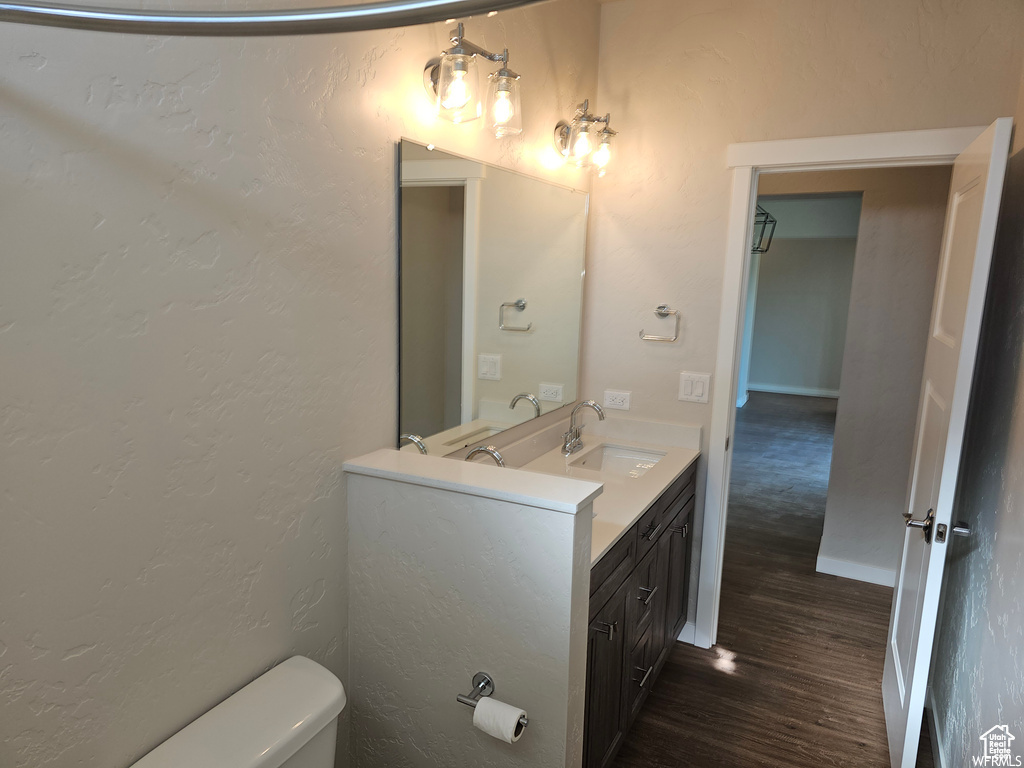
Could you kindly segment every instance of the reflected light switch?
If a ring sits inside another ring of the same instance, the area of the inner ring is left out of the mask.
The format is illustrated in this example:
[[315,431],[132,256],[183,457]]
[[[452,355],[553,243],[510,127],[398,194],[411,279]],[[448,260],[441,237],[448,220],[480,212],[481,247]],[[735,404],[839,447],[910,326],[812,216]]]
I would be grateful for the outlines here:
[[501,380],[501,362],[502,356],[499,354],[495,355],[481,354],[478,357],[478,378],[484,380]]

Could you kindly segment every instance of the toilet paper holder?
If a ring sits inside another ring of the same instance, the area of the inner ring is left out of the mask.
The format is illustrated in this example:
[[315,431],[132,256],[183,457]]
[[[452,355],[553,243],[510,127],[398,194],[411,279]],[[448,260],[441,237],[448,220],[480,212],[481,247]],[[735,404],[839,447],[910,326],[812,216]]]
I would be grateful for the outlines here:
[[[493,680],[488,674],[481,672],[477,672],[472,679],[473,689],[468,695],[457,694],[457,701],[475,709],[481,697],[490,696],[495,692],[495,686]],[[528,725],[528,718],[524,715],[519,718],[520,725],[525,729]]]

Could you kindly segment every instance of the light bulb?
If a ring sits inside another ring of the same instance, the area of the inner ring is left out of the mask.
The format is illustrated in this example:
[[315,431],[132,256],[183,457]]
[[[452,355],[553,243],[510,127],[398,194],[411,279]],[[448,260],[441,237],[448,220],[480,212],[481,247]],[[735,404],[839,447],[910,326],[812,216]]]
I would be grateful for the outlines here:
[[573,149],[573,156],[578,160],[584,158],[590,154],[591,148],[589,133],[585,126],[581,126],[575,143]]
[[455,70],[452,74],[452,80],[445,92],[441,101],[441,106],[445,109],[452,110],[461,109],[467,105],[471,96],[470,91],[465,79],[466,75],[466,71],[462,70]]
[[495,100],[492,109],[493,122],[496,124],[507,124],[511,119],[514,112],[509,92],[500,90],[496,94]]
[[610,159],[610,147],[608,141],[603,141],[594,153],[592,159],[593,163],[600,169],[604,169],[607,165]]

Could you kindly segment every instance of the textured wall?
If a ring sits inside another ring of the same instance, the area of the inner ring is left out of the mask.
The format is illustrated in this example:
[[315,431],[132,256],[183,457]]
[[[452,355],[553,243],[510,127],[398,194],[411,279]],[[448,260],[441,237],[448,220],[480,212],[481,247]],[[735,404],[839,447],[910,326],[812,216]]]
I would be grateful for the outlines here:
[[[512,397],[524,391],[539,395],[539,383],[563,384],[563,403],[576,400],[582,311],[582,274],[584,269],[588,200],[587,195],[510,173],[490,173],[481,184],[476,336],[477,354],[502,354],[502,381],[476,380],[475,416],[489,416],[496,409],[501,420],[523,419],[531,415],[530,403],[519,402],[516,415],[507,409]],[[507,324],[514,326],[534,325],[530,332],[522,333],[498,330],[497,315],[500,304],[523,298],[528,301],[525,311],[508,310],[505,314]],[[561,403],[541,402],[545,410],[560,407]]]
[[[598,397],[605,388],[632,390],[632,415],[710,427],[711,406],[678,402],[678,371],[714,371],[730,183],[724,152],[730,142],[986,124],[1014,110],[1019,81],[1024,6],[1017,0],[852,0],[843,3],[812,0],[621,0],[602,5],[600,89],[596,109],[610,112],[617,130],[615,167],[594,185],[586,299],[582,396]],[[654,319],[653,308],[664,301],[682,310],[682,339],[676,344],[643,344],[636,335]]]
[[777,239],[773,241],[770,251],[760,258],[748,387],[757,390],[811,394],[838,394],[850,296],[856,240],[848,238],[806,239]]
[[967,521],[972,531],[969,539],[954,538],[950,541],[931,683],[931,691],[941,750],[948,766],[970,765],[972,757],[981,756],[980,735],[995,725],[1007,725],[1016,738],[1014,755],[1024,754],[1024,617],[1024,353],[1024,154],[1020,151],[1010,160],[973,391],[954,519]]
[[[575,515],[373,477],[348,476],[352,640],[351,703],[353,711],[353,764],[360,768],[476,765],[497,768],[578,768],[581,764],[592,507],[588,504]],[[510,746],[472,727],[472,709],[456,701],[456,694],[469,692],[475,672],[485,671],[495,679],[495,698],[526,710],[531,722],[521,740]]]
[[773,192],[862,192],[861,216],[854,263],[827,504],[818,568],[851,576],[850,567],[858,568],[860,577],[891,585],[904,536],[901,515],[905,505],[929,319],[931,313],[951,167],[931,167],[764,175],[758,188]]
[[346,679],[345,511],[339,468],[344,459],[394,442],[396,398],[395,142],[403,135],[578,186],[586,182],[548,168],[551,126],[596,87],[597,8],[586,0],[563,1],[469,22],[472,40],[498,48],[507,42],[523,81],[526,134],[500,143],[475,128],[435,125],[421,87],[422,66],[448,38],[445,24],[385,32],[282,39],[162,39],[10,26],[0,27],[0,183],[3,278],[0,282],[0,485],[0,766],[124,766],[269,666],[296,651],[313,656]]

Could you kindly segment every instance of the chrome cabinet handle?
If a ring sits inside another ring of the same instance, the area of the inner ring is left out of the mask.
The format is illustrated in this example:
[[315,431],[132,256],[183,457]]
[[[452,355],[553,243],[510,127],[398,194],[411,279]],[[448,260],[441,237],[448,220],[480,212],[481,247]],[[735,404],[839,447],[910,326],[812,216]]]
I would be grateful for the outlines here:
[[681,534],[685,538],[688,534],[688,524],[684,524],[683,526],[675,526],[670,528],[669,531],[672,533],[677,533]]
[[639,667],[635,667],[635,671],[643,674],[642,680],[636,681],[639,682],[639,686],[642,690],[644,688],[653,670],[653,665],[646,669]]
[[600,622],[605,627],[594,627],[595,631],[605,633],[608,635],[608,640],[613,641],[617,630],[617,622],[610,623]]
[[659,523],[652,531],[649,525],[648,532],[644,534],[644,538],[650,541],[655,537],[662,527],[663,523]]
[[640,591],[649,592],[645,598],[639,595],[637,599],[643,602],[644,606],[648,606],[655,595],[658,591],[659,587],[657,586],[652,589],[644,587],[639,587]]

